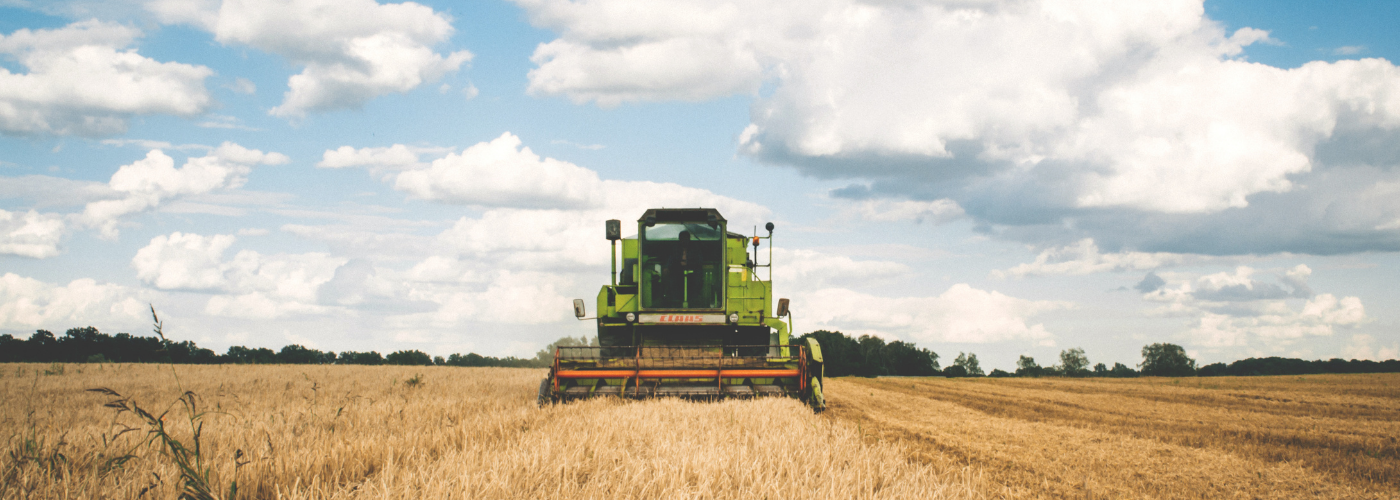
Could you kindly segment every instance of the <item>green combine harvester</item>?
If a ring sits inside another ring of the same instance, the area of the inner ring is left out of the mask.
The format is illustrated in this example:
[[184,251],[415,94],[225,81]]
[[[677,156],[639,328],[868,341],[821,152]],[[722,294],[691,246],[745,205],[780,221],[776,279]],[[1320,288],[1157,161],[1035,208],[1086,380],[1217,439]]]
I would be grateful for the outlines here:
[[[575,315],[581,320],[596,319],[598,346],[557,347],[548,377],[540,383],[539,404],[602,396],[641,398],[668,396],[707,399],[777,396],[800,398],[818,412],[826,408],[822,393],[823,369],[820,345],[813,339],[790,345],[791,321],[787,299],[779,299],[773,314],[771,274],[772,223],[766,224],[767,236],[747,236],[727,231],[727,222],[716,209],[648,209],[638,222],[637,236],[623,239],[620,220],[606,221],[606,236],[613,248],[611,282],[597,294],[597,318],[587,318],[583,299],[574,300]],[[768,264],[758,264],[760,241],[769,240]],[[622,240],[622,273],[618,273],[617,241]],[[758,269],[767,267],[768,281],[760,280]]]

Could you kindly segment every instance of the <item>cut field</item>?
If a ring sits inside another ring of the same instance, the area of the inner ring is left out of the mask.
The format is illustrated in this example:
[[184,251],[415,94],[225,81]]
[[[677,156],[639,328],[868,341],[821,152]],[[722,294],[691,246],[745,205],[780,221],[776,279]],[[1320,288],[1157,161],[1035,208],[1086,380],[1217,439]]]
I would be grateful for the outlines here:
[[[0,364],[0,436],[5,437],[0,498],[175,498],[187,482],[175,460],[180,454],[148,431],[161,426],[195,458],[189,414],[178,399],[188,390],[203,416],[195,473],[208,468],[207,478],[195,480],[221,498],[236,479],[239,498],[1001,498],[1005,497],[1390,498],[1400,496],[1396,437],[1400,431],[1400,375],[1374,375],[1189,379],[828,379],[831,410],[817,416],[793,400],[733,401],[711,404],[667,400],[636,402],[599,400],[536,408],[533,400],[543,370],[452,367],[75,365]],[[151,420],[103,405],[118,400],[151,412]],[[119,395],[85,391],[105,386]]]
[[1198,498],[1400,498],[1400,374],[1261,377],[1102,379],[971,379],[847,378],[830,381],[831,418],[857,423],[868,441],[898,444],[917,460],[940,468],[973,467],[997,490],[993,496],[1075,498],[1177,497]]

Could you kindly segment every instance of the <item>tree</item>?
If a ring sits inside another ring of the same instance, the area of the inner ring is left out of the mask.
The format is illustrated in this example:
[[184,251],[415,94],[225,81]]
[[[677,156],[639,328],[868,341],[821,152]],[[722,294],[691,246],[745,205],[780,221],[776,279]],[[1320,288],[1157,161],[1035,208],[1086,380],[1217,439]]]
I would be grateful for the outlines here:
[[1044,369],[1036,363],[1034,359],[1030,356],[1020,355],[1017,361],[1017,368],[1015,372],[1015,376],[1030,377],[1037,377],[1044,375]]
[[385,357],[385,363],[393,365],[433,365],[431,357],[427,354],[417,350],[401,350],[390,354]]
[[794,338],[789,342],[796,344],[803,343],[807,337],[819,341],[824,361],[824,369],[827,376],[879,376],[883,375],[922,376],[939,374],[938,354],[926,349],[918,348],[915,344],[901,341],[886,342],[878,337],[863,335],[856,339],[839,332],[819,330]]
[[1112,369],[1109,372],[1109,376],[1120,378],[1129,378],[1138,376],[1137,372],[1131,368],[1116,362]]
[[1101,377],[1108,376],[1109,372],[1107,366],[1103,363],[1098,363],[1093,367],[1094,376]]
[[958,365],[954,365],[943,370],[944,376],[949,378],[964,377],[968,376],[968,372],[964,366]]
[[939,372],[938,354],[926,349],[919,348],[914,344],[901,341],[893,341],[885,346],[884,358],[888,362],[890,371],[895,375],[906,376],[926,376],[935,375]]
[[241,346],[231,346],[224,357],[231,362],[241,364],[272,364],[277,362],[276,353],[267,348],[258,348],[252,349]]
[[968,376],[984,376],[985,374],[981,368],[978,360],[975,354],[970,353],[966,354],[960,352],[954,363],[954,367],[962,367]]
[[1196,371],[1196,361],[1189,357],[1181,346],[1167,343],[1158,343],[1145,346],[1142,350],[1143,361],[1141,365],[1141,374],[1145,376],[1166,376],[1171,377],[1194,376]]
[[341,364],[370,365],[378,365],[383,364],[384,358],[376,351],[364,352],[344,351],[339,354],[336,363]]
[[277,355],[276,359],[278,363],[287,364],[315,364],[330,363],[335,361],[336,357],[335,353],[324,353],[318,350],[308,348],[295,344],[291,344],[283,347]]
[[1061,367],[1062,373],[1067,376],[1082,376],[1088,374],[1088,370],[1089,362],[1082,348],[1071,348],[1060,353]]

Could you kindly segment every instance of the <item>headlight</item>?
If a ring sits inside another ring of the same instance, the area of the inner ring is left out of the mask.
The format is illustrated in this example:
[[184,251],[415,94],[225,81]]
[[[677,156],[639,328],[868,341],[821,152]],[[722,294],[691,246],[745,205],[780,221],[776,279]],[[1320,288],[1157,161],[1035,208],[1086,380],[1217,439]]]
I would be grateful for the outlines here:
[[629,312],[625,314],[625,320],[629,323],[635,322],[636,318],[636,317],[635,313]]
[[731,313],[729,316],[729,322],[732,323],[738,323],[739,321],[739,315],[736,313]]

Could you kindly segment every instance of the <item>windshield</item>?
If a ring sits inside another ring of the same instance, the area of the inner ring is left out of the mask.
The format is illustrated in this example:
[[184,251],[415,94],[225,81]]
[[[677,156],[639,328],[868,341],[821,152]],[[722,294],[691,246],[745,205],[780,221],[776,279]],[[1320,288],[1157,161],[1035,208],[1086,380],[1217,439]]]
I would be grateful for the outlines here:
[[721,307],[723,247],[724,243],[722,227],[711,227],[702,223],[658,223],[651,227],[643,227],[640,233],[641,251],[642,307],[649,308],[715,309]]

